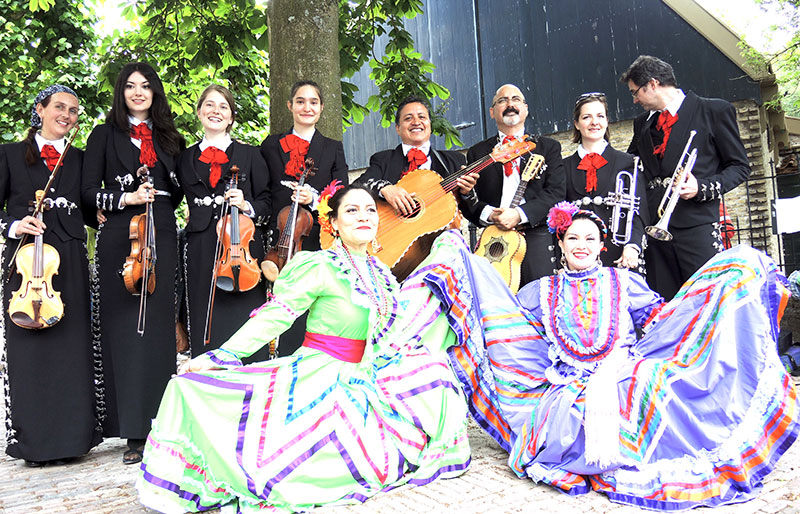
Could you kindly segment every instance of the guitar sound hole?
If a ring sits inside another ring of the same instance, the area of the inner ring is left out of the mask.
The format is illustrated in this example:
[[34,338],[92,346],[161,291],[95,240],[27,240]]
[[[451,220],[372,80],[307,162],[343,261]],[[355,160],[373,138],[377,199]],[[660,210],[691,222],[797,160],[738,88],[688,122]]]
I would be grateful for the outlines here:
[[505,255],[506,251],[506,246],[501,243],[493,243],[489,248],[489,254],[496,259],[501,259]]
[[420,217],[424,210],[424,205],[420,203],[417,199],[414,199],[415,204],[414,208],[411,213],[406,215],[402,214],[397,215],[404,221],[415,221],[419,217]]
[[508,254],[508,243],[500,237],[495,237],[490,240],[488,245],[486,245],[486,252],[485,257],[491,262],[501,262]]

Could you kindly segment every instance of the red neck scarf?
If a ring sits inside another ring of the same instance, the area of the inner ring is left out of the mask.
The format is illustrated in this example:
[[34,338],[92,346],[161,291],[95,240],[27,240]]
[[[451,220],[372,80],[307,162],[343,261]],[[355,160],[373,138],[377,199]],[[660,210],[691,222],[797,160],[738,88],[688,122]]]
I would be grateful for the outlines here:
[[305,166],[305,160],[310,144],[309,142],[293,134],[289,134],[280,139],[280,144],[283,151],[291,155],[285,169],[286,174],[295,178],[299,179]]
[[586,193],[596,191],[597,187],[597,176],[596,174],[597,170],[607,164],[607,160],[603,158],[600,154],[593,152],[584,156],[577,167],[577,169],[586,171]]
[[141,123],[131,127],[130,133],[132,138],[137,139],[141,141],[140,154],[140,163],[151,168],[155,166],[157,160],[157,156],[154,148],[151,129],[147,125],[146,123]]
[[673,116],[669,111],[665,109],[659,115],[656,125],[657,130],[662,131],[664,135],[662,143],[654,148],[653,154],[662,159],[665,152],[667,143],[673,126],[678,120],[678,116],[677,114]]
[[403,174],[403,176],[409,172],[419,169],[419,167],[427,162],[428,158],[425,153],[417,148],[410,148],[406,156],[408,160],[408,166],[407,170]]
[[[507,161],[503,165],[504,171],[504,175],[507,177],[511,176],[517,170],[514,165],[514,159]],[[502,143],[504,145],[515,141],[517,139],[512,136],[504,136]]]
[[50,171],[53,171],[61,155],[53,145],[47,144],[42,147],[40,154],[43,160],[45,160],[46,164]]
[[227,163],[229,160],[226,153],[213,146],[208,146],[200,155],[199,160],[210,165],[209,182],[212,188],[215,188],[221,176],[221,164]]

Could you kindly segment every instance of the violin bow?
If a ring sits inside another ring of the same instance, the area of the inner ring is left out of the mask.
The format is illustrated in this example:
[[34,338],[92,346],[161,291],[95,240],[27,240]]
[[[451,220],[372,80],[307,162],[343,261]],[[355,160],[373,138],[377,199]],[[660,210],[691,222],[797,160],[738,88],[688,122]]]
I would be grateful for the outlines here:
[[[44,209],[44,201],[55,179],[57,173],[60,169],[67,152],[71,147],[76,137],[80,126],[76,124],[70,137],[65,146],[64,150],[59,157],[49,177],[44,190],[44,194],[41,199],[35,202],[32,216],[35,217]],[[27,243],[28,234],[26,233],[21,238],[11,258],[9,265],[9,272],[6,278],[6,282],[10,281],[14,271],[16,258],[20,250]]]
[[306,157],[304,161],[304,166],[302,174],[299,181],[296,195],[296,199],[293,203],[292,216],[291,220],[287,219],[287,224],[290,228],[289,235],[289,246],[286,258],[287,263],[293,256],[292,253],[294,239],[299,206],[299,191],[304,185],[307,177],[314,175],[314,160],[310,157]]
[[[137,325],[137,332],[140,336],[144,336],[146,320],[146,309],[149,281],[151,272],[150,267],[155,267],[156,255],[154,222],[151,202],[147,202],[145,206],[146,226],[144,257],[145,264],[142,274],[140,296],[140,302]],[[141,182],[152,182],[148,167],[143,165],[137,170],[137,174],[141,177]]]
[[[217,238],[211,284],[204,331],[204,345],[210,344],[210,333],[213,315],[213,309],[220,264],[220,257],[222,241],[222,235],[227,229],[227,221],[230,210],[230,200],[226,200],[223,204],[220,214],[223,224],[220,233]],[[229,190],[233,187],[234,177],[238,175],[239,169],[237,165],[232,165],[230,169],[230,179],[228,189]]]

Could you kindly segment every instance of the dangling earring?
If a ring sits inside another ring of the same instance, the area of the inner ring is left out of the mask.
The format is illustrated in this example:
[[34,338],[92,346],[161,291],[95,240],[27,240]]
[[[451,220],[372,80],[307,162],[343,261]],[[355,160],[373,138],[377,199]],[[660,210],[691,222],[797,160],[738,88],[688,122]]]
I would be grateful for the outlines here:
[[565,255],[562,254],[560,260],[560,264],[562,268],[566,270],[567,268],[567,264],[566,260]]
[[381,250],[383,248],[377,240],[377,238],[374,238],[371,243],[371,245],[373,253],[375,253]]

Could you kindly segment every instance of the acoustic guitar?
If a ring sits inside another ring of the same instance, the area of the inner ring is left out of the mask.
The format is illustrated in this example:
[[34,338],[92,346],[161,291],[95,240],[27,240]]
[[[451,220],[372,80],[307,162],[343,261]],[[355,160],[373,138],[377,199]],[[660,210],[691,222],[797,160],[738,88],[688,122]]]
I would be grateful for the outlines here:
[[[479,172],[495,162],[507,162],[533,150],[537,145],[527,136],[521,140],[510,142],[496,148],[488,155],[444,178],[432,170],[418,169],[410,172],[400,179],[396,185],[402,187],[412,195],[416,203],[415,209],[407,216],[399,215],[387,202],[379,201],[377,206],[379,221],[376,239],[367,251],[389,267],[400,282],[429,254],[433,240],[443,231],[449,228],[457,228],[460,224],[460,217],[455,196],[451,192],[457,188],[457,179],[473,172]],[[330,248],[334,238],[325,231],[321,231],[320,244],[323,249]]]
[[[484,229],[477,247],[475,253],[486,258],[501,275],[504,279],[513,293],[517,293],[520,283],[520,268],[526,252],[526,242],[523,234],[516,230],[505,230],[493,224]],[[519,206],[526,188],[529,181],[538,178],[544,168],[544,156],[537,154],[532,154],[521,174],[521,180],[509,208],[513,209]]]

